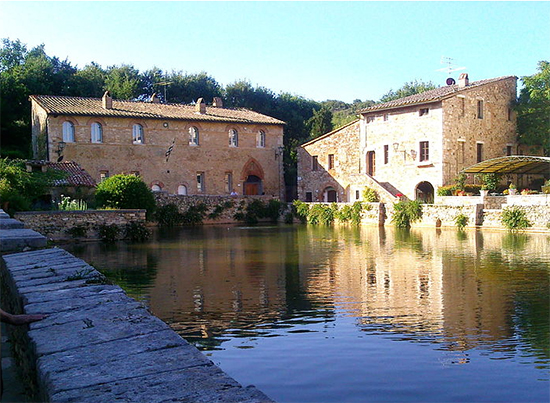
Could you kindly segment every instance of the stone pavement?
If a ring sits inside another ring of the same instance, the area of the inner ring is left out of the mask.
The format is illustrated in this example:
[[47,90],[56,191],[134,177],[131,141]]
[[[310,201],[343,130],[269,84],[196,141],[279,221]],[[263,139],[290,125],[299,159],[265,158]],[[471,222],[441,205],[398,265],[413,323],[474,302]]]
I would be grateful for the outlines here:
[[29,361],[36,364],[35,368],[30,367],[28,372],[35,372],[41,397],[44,401],[85,403],[116,402],[191,402],[220,403],[239,402],[250,403],[273,402],[254,386],[243,387],[217,367],[193,346],[180,337],[166,324],[148,312],[142,305],[126,295],[120,287],[109,284],[104,276],[85,262],[58,248],[52,248],[4,255],[1,263],[8,296],[16,305],[11,308],[16,312],[48,314],[44,320],[30,324],[27,339]]

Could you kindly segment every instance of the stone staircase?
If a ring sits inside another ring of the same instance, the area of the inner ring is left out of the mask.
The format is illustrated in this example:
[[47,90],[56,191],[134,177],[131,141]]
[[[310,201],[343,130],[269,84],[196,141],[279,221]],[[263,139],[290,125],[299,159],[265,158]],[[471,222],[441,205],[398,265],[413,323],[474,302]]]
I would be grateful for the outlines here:
[[46,246],[47,238],[34,230],[24,228],[24,224],[17,220],[13,219],[6,213],[0,209],[0,253],[3,253],[28,249],[42,248]]

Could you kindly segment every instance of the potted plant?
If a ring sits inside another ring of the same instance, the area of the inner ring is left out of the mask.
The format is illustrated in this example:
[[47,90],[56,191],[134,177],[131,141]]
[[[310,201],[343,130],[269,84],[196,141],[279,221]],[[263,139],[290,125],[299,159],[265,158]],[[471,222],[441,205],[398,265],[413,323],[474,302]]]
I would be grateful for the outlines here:
[[511,183],[510,183],[508,188],[509,192],[507,192],[511,195],[513,195],[517,194],[517,189],[515,184]]
[[480,190],[480,194],[483,198],[490,192],[488,191],[494,190],[496,189],[500,180],[500,175],[493,173],[486,173],[488,174],[483,174],[480,176],[482,183],[482,185]]
[[548,181],[547,179],[542,187],[541,186],[542,193],[546,194],[550,194],[550,179],[548,179]]

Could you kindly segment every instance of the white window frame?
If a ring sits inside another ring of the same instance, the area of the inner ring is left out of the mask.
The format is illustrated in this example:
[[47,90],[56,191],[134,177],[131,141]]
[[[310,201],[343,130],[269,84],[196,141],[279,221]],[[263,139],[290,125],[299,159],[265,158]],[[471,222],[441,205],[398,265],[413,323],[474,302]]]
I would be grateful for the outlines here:
[[144,142],[144,130],[142,125],[140,124],[134,124],[132,130],[132,136],[133,144],[143,144]]
[[63,142],[67,143],[71,143],[75,142],[75,127],[73,123],[69,121],[65,121],[62,125],[62,130]]
[[192,146],[198,146],[199,144],[199,130],[197,127],[193,126],[189,128],[189,145]]
[[230,129],[229,132],[229,146],[232,147],[238,147],[238,131],[235,129]]
[[257,147],[260,148],[265,148],[265,140],[266,136],[265,131],[261,130],[259,130],[257,134]]
[[103,131],[101,123],[97,122],[93,122],[91,125],[91,142],[94,143],[103,143]]

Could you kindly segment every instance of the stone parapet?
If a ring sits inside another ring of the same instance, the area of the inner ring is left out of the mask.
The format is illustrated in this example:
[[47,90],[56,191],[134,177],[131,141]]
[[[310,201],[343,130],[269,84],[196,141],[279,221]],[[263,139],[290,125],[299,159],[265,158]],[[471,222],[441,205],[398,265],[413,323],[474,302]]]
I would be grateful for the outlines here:
[[116,225],[122,228],[132,222],[136,222],[145,223],[146,210],[85,210],[83,211],[46,211],[24,212],[16,213],[15,218],[23,222],[25,226],[41,233],[54,240],[69,239],[75,238],[74,231],[71,235],[71,229],[81,229],[82,237],[90,239],[100,239],[98,228],[103,225]]

